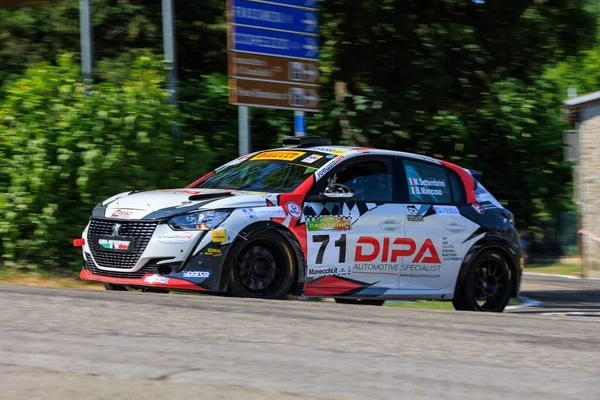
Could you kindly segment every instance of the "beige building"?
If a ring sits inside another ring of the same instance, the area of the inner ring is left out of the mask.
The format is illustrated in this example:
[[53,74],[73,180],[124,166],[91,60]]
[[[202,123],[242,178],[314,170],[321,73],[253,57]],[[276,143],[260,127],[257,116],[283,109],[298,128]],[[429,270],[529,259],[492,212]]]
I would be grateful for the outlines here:
[[568,99],[564,102],[569,122],[575,124],[576,130],[568,133],[566,142],[570,145],[570,151],[568,151],[567,160],[574,162],[575,198],[579,208],[580,228],[579,232],[583,261],[583,270],[586,277],[600,278],[600,91]]

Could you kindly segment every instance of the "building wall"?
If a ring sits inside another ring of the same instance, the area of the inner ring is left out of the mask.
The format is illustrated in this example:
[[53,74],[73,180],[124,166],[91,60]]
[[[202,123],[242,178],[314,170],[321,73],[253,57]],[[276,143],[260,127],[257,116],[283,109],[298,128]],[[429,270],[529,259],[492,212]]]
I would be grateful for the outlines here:
[[580,179],[582,203],[582,229],[589,234],[582,237],[584,275],[588,277],[600,277],[600,231],[600,102],[581,109],[581,124],[579,128],[580,140],[580,151],[581,173]]

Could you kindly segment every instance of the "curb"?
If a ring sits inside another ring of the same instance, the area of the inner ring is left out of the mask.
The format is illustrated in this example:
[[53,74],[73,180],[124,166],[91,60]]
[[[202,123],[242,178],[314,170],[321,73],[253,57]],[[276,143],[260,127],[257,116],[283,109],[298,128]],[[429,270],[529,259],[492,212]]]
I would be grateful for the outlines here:
[[600,278],[585,278],[577,276],[569,275],[549,274],[541,273],[527,272],[523,272],[524,277],[525,276],[529,276],[546,277],[561,278],[579,280],[600,280]]

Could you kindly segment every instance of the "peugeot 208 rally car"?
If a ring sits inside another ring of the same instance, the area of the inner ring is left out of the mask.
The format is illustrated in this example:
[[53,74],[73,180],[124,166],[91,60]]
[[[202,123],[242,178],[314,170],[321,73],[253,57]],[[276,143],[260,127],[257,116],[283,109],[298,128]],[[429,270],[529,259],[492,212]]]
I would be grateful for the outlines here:
[[518,295],[522,271],[520,241],[514,226],[513,216],[474,178],[471,172],[451,163],[420,155],[385,150],[332,146],[326,139],[314,137],[284,139],[284,147],[245,155],[214,170],[182,189],[125,192],[110,198],[96,206],[82,237],[74,242],[83,248],[82,279],[104,282],[108,290],[142,289],[148,291],[191,290],[245,297],[279,299],[289,294],[319,297],[334,297],[339,302],[379,305],[391,299],[426,299],[451,300],[458,310],[503,311],[511,296]]

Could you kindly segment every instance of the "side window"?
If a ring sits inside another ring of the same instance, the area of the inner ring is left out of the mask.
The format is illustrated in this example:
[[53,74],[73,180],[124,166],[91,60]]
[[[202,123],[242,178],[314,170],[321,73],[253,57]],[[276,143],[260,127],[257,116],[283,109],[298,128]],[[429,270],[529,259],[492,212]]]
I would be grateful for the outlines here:
[[452,190],[452,194],[453,202],[457,204],[462,204],[466,202],[466,196],[464,186],[461,180],[457,174],[453,170],[448,170],[448,174],[450,178],[450,183]]
[[408,182],[408,194],[409,202],[415,203],[438,204],[452,204],[452,199],[450,187],[445,169],[429,164],[413,161],[404,160],[403,162]]
[[328,184],[335,183],[344,185],[353,190],[355,195],[353,200],[357,201],[380,202],[391,202],[393,199],[393,191],[391,170],[388,162],[372,160],[372,161],[358,162],[342,168],[331,177]]

